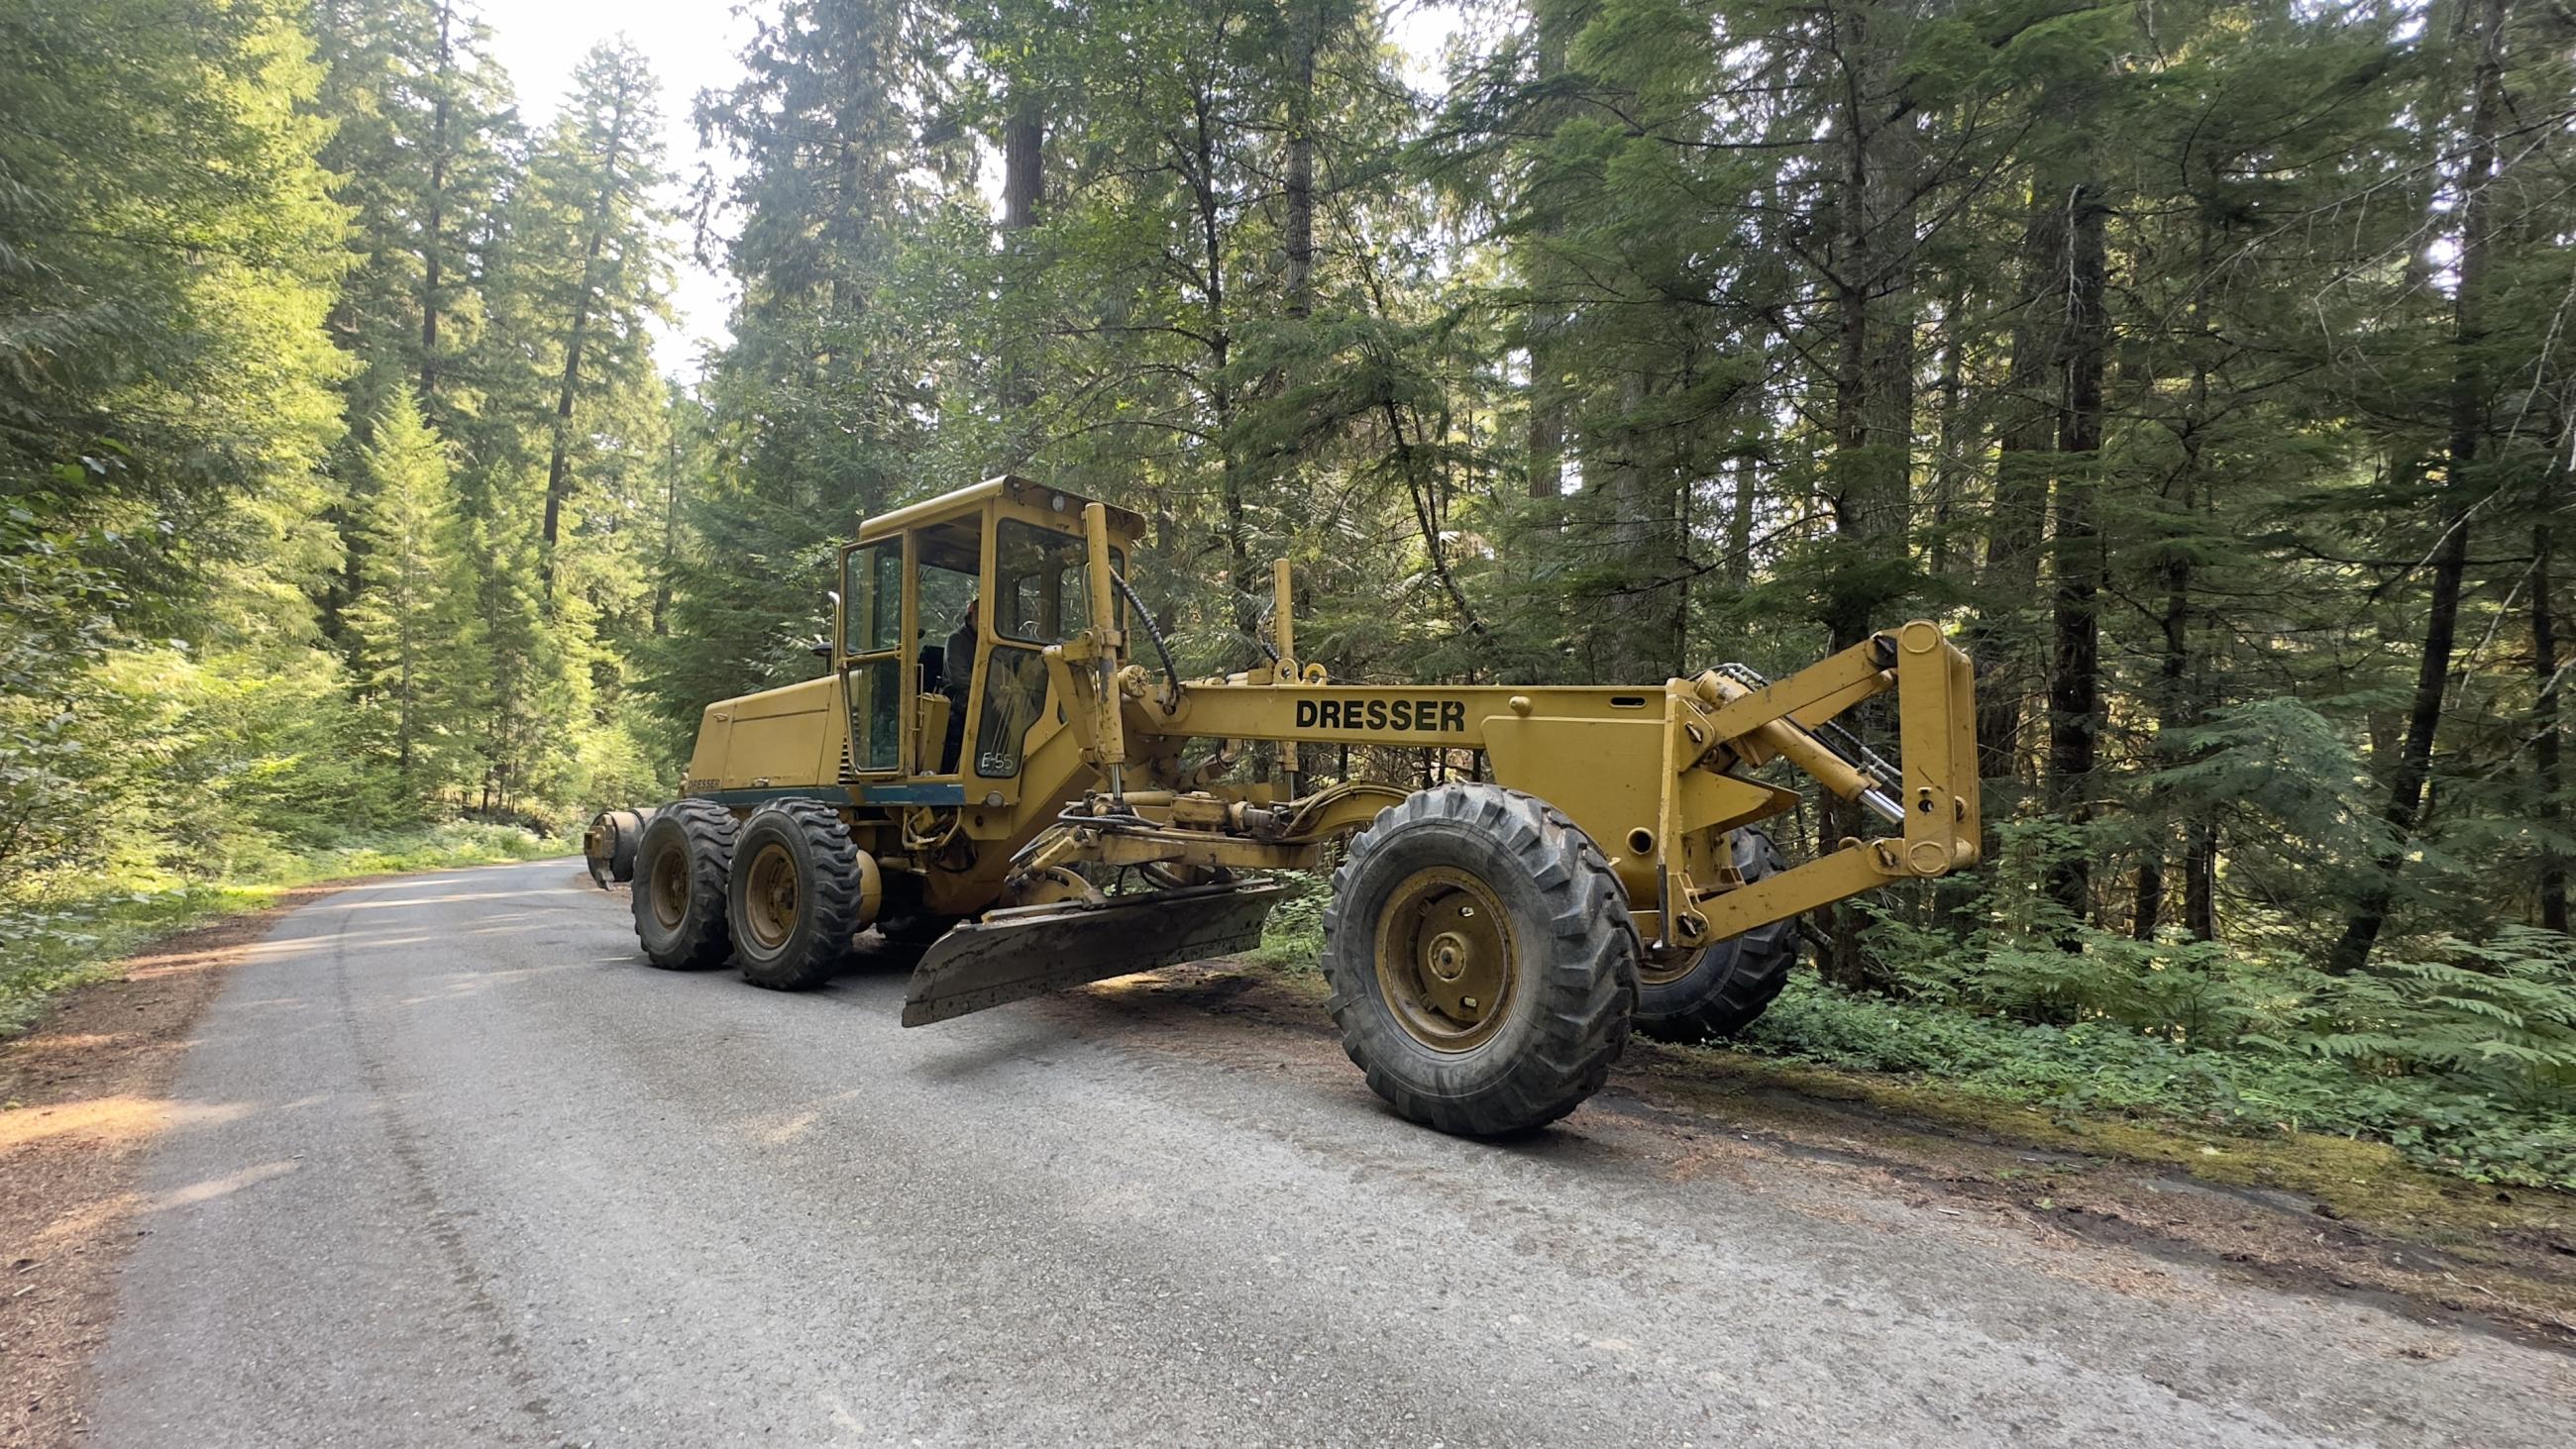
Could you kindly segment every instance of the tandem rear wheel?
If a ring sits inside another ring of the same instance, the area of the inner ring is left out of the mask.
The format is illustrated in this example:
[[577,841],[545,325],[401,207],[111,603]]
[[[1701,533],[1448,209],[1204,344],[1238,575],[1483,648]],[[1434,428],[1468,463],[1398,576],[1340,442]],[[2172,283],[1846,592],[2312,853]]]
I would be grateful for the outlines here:
[[873,916],[883,894],[874,861],[854,844],[849,830],[836,811],[819,800],[772,800],[755,809],[740,829],[728,882],[727,913],[733,953],[747,982],[774,990],[808,990],[826,983],[847,961],[852,937]]
[[732,950],[727,927],[727,886],[740,825],[730,811],[710,799],[681,799],[657,812],[646,825],[636,848],[631,902],[640,945],[651,965],[670,970],[704,970],[724,965]]
[[846,959],[853,935],[874,917],[881,898],[880,876],[872,859],[854,845],[848,828],[830,806],[818,800],[781,800],[764,804],[743,820],[715,801],[689,797],[664,808],[648,822],[636,846],[632,903],[639,941],[650,964],[666,969],[699,971],[737,962],[746,981],[775,990],[804,990],[827,982]]
[[1599,1088],[1628,1036],[1637,1001],[1640,948],[1619,882],[1596,844],[1563,814],[1532,796],[1491,785],[1453,784],[1418,793],[1382,813],[1353,843],[1335,879],[1323,961],[1345,1050],[1377,1093],[1404,1116],[1442,1131],[1483,1137],[1528,1131],[1563,1116]]

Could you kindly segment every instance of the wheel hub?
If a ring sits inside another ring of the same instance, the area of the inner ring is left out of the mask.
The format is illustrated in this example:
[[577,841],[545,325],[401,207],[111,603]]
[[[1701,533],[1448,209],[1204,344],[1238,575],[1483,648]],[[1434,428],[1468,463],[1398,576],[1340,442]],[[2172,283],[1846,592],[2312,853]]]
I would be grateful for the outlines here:
[[1699,948],[1686,949],[1668,948],[1659,950],[1650,945],[1639,960],[1638,973],[1641,985],[1663,985],[1689,975],[1699,964],[1703,951]]
[[1433,939],[1429,949],[1427,963],[1434,976],[1445,983],[1454,983],[1464,976],[1470,964],[1473,948],[1457,932],[1445,932]]
[[648,888],[656,920],[666,930],[678,928],[685,914],[689,891],[689,875],[685,849],[674,849],[663,852],[654,862]]
[[744,925],[749,936],[762,950],[774,950],[784,945],[795,930],[800,906],[798,872],[792,855],[783,844],[773,842],[764,846],[751,864],[744,902]]
[[1416,1040],[1438,1051],[1469,1051],[1492,1037],[1506,1019],[1515,987],[1517,951],[1507,914],[1492,889],[1467,871],[1436,866],[1416,873],[1396,886],[1381,914],[1376,953],[1379,986],[1396,1021]]

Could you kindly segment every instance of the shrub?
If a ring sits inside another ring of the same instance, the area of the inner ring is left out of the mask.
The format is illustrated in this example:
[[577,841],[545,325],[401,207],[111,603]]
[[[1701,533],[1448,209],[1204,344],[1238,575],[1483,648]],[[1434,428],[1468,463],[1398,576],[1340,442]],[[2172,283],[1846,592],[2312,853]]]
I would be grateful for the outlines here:
[[[1917,1075],[1987,1099],[2066,1110],[2168,1120],[2246,1134],[2293,1130],[2387,1141],[2414,1162],[2479,1181],[2576,1190],[2576,1117],[2563,1100],[2520,1099],[2460,1073],[2386,1073],[2354,1069],[2354,1059],[2322,1048],[2258,1037],[2195,1047],[2164,1034],[2101,1019],[2066,1025],[2029,1025],[1952,1006],[1851,995],[1801,974],[1735,1045],[1754,1052],[1843,1069]],[[2495,1053],[2459,1046],[2470,1059]]]

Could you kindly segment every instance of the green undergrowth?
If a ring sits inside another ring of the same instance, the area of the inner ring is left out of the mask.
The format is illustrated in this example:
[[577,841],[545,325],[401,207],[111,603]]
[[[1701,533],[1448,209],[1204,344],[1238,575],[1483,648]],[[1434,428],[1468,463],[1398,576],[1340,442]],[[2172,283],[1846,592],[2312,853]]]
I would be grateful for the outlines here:
[[2477,1182],[2576,1190],[2576,1114],[2557,1104],[2513,1097],[2481,1082],[2443,1073],[2376,1073],[2335,1057],[2250,1042],[2234,1049],[2198,1048],[2106,1021],[2040,1026],[1944,1006],[1851,995],[1800,972],[1775,1004],[1731,1047],[1760,1056],[1938,1083],[1951,1094],[2062,1113],[2181,1126],[2245,1138],[2299,1134],[2385,1143],[2412,1164]]
[[1656,1048],[1641,1064],[1699,1110],[1738,1125],[1843,1138],[1854,1131],[1849,1104],[1862,1104],[1881,1124],[1870,1133],[1875,1143],[2003,1181],[2041,1171],[2020,1154],[2030,1147],[2071,1157],[2059,1170],[2084,1173],[2093,1158],[2155,1166],[2211,1185],[2305,1196],[2329,1209],[2324,1216],[2462,1249],[2505,1229],[2562,1243],[2576,1227],[2576,1197],[2553,1191],[2471,1183],[2455,1172],[2420,1165],[2385,1141],[2284,1130],[2247,1136],[2167,1116],[2132,1116],[2024,1103],[1927,1076],[1845,1069],[1720,1047]]
[[265,908],[293,888],[329,880],[541,858],[567,850],[566,842],[507,825],[450,823],[426,828],[349,837],[327,848],[273,852],[242,862],[221,879],[193,879],[147,873],[55,880],[0,902],[0,1038],[27,1031],[62,993],[85,983],[115,977],[124,958],[156,939],[225,917]]
[[1293,975],[1319,973],[1324,941],[1323,918],[1330,901],[1329,876],[1322,872],[1276,872],[1278,878],[1291,882],[1297,893],[1273,908],[1265,923],[1262,943],[1245,957],[1263,967]]

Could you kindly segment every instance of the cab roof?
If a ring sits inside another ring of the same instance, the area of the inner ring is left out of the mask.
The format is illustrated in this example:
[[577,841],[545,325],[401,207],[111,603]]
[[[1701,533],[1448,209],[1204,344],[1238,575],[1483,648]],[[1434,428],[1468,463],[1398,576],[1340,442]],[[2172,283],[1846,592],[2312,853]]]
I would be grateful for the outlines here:
[[[978,514],[988,501],[998,499],[1061,516],[1078,528],[1082,509],[1094,500],[1014,475],[1003,475],[861,521],[856,540],[868,543],[913,528]],[[1110,533],[1130,539],[1143,536],[1146,521],[1139,515],[1113,505],[1105,505]]]

